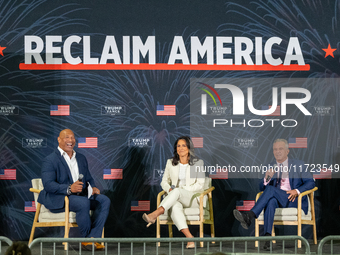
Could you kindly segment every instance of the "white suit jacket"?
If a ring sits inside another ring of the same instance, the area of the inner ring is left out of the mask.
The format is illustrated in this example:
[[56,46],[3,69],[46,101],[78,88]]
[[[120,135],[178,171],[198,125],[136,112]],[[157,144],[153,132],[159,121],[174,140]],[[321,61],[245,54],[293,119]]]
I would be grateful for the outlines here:
[[[183,189],[194,192],[200,192],[204,190],[205,178],[205,173],[203,172],[203,168],[204,164],[203,160],[199,160],[192,166],[189,165],[188,170],[190,170],[186,172],[186,184],[187,185],[183,186]],[[179,163],[175,166],[172,165],[172,159],[168,159],[162,180],[161,185],[162,189],[168,193],[169,193],[169,189],[171,188],[171,185],[177,185],[178,181],[179,174],[179,170],[180,166]]]

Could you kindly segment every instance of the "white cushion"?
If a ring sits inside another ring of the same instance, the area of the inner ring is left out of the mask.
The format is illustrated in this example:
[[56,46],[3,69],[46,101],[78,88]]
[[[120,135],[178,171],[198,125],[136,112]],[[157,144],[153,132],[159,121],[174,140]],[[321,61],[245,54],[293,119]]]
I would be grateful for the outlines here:
[[[297,215],[298,209],[296,208],[276,208],[274,217],[274,221],[297,221],[298,219]],[[301,219],[304,220],[311,220],[312,216],[311,215],[311,207],[309,197],[307,194],[308,204],[308,211],[307,215],[305,214],[303,210],[302,211]],[[262,211],[258,218],[258,220],[264,220],[264,211]]]
[[[41,208],[39,216],[39,222],[54,222],[65,221],[65,212],[57,213],[53,213],[48,210],[44,205],[41,205]],[[70,212],[69,215],[69,223],[76,223],[76,213],[74,212]]]

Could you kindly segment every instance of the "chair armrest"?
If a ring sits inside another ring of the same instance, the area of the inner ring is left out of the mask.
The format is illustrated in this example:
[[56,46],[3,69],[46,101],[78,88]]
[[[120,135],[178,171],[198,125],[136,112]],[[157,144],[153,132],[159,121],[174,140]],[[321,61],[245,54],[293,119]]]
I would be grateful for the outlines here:
[[259,198],[261,196],[263,192],[262,190],[261,192],[257,193],[255,200],[255,203]]
[[207,194],[211,192],[215,189],[215,187],[211,187],[211,188],[205,190],[200,194],[200,198],[201,196],[202,198]]
[[165,191],[160,191],[162,192],[158,193],[157,198],[157,209],[159,207],[161,200],[162,195],[166,193]]
[[301,196],[302,197],[316,191],[317,190],[319,189],[317,187],[313,187],[315,188],[306,191],[299,194],[299,198]]
[[29,191],[34,193],[38,193],[38,194],[42,191],[37,189],[31,188],[30,187]]
[[298,205],[300,204],[301,206],[302,201],[302,197],[306,195],[310,194],[316,191],[317,190],[319,189],[316,187],[314,187],[314,188],[301,193],[298,195]]
[[208,194],[208,197],[211,198],[211,193],[215,188],[216,187],[212,187],[208,189],[207,189],[200,194],[200,210],[203,210],[203,200],[204,196]]
[[[214,187],[210,187],[210,188],[205,190],[201,193],[199,198],[200,198],[199,204],[200,216],[200,221],[203,222],[204,218],[203,203],[203,199],[205,195],[208,195],[208,199],[210,208],[211,209],[211,215],[212,214],[212,199],[211,201],[212,196],[211,192],[216,188]],[[214,216],[210,215],[211,220],[213,217]]]

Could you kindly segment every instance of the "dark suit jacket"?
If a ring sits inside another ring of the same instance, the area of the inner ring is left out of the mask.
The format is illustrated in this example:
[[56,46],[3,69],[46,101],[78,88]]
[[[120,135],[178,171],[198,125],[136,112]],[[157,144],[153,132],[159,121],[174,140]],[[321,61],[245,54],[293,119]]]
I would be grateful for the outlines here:
[[[73,181],[70,170],[64,158],[58,149],[44,159],[42,166],[42,180],[44,188],[40,193],[38,198],[38,202],[44,205],[48,209],[60,209],[64,207],[64,200],[67,193],[68,186],[73,183]],[[86,184],[89,183],[93,187],[95,187],[94,179],[92,177],[88,169],[88,164],[85,156],[77,152],[76,154],[76,158],[79,170],[79,174],[84,174],[83,182],[84,184],[83,188],[86,188]]]
[[[306,173],[306,168],[303,161],[295,159],[292,159],[288,158],[288,165],[289,177],[290,185],[292,190],[297,189],[298,189],[300,193],[314,188],[315,187],[315,183],[312,177],[307,168],[307,172]],[[305,195],[302,199],[302,209],[307,215],[308,209],[308,201],[306,196]],[[267,185],[270,185],[275,186],[278,176],[276,172],[270,181]],[[263,178],[260,182],[260,190],[263,191],[266,187],[263,182]],[[269,164],[273,166],[276,162],[276,161]],[[289,207],[292,207],[291,202]]]

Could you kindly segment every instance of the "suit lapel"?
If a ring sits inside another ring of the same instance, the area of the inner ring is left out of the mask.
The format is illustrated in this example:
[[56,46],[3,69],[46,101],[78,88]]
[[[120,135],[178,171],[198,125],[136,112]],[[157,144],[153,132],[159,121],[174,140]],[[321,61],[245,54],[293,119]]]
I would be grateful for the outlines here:
[[58,158],[66,170],[67,173],[70,180],[73,182],[73,180],[70,169],[69,169],[68,165],[65,160],[63,156],[61,154],[59,150],[57,148],[57,151],[55,151],[57,155]]
[[179,172],[179,165],[180,167],[179,162],[175,167],[174,165],[173,171],[174,169],[173,174],[173,179],[172,177],[173,183],[171,184],[177,186],[178,182]]
[[85,174],[83,172],[84,167],[82,167],[82,165],[83,161],[79,161],[78,159],[80,158],[76,156],[77,166],[78,164],[78,170],[79,174],[83,174],[84,178],[85,176]]

